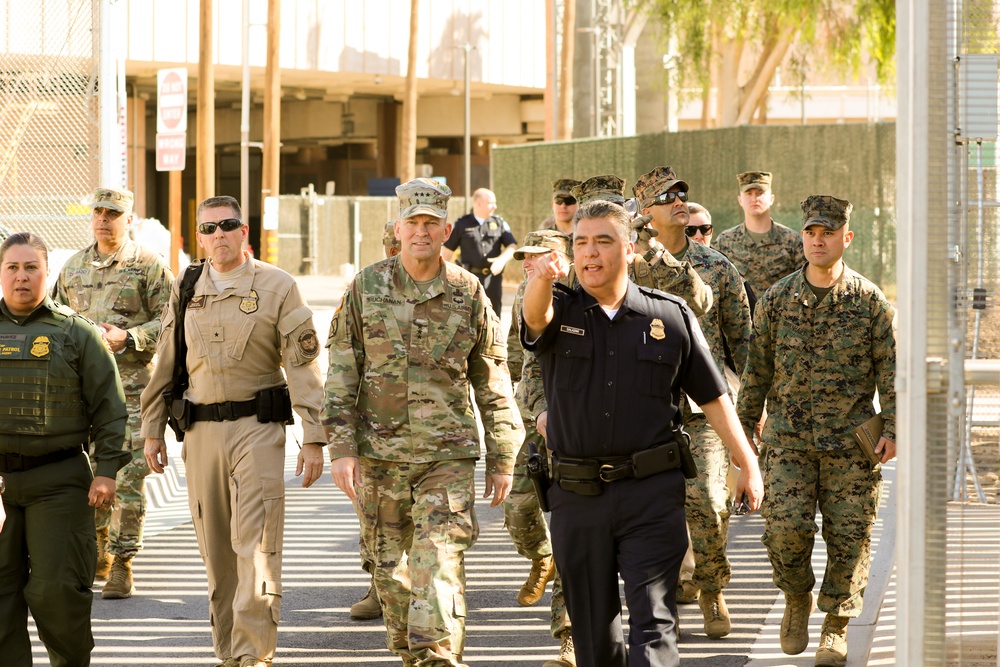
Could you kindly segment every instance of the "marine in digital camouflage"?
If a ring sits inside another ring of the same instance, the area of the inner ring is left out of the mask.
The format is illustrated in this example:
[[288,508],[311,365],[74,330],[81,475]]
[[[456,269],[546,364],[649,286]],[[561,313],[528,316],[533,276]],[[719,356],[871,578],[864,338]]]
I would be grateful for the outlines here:
[[623,205],[625,201],[624,194],[625,181],[612,174],[606,174],[589,178],[573,188],[572,194],[577,199],[578,205],[582,206],[591,201],[600,199]]
[[[747,434],[758,420],[766,402],[768,415],[763,431],[765,499],[761,510],[766,522],[763,540],[773,565],[775,585],[787,593],[808,593],[815,583],[811,562],[817,505],[823,515],[823,533],[829,556],[818,602],[819,609],[839,616],[854,617],[860,613],[870,562],[870,541],[878,504],[881,476],[878,466],[874,470],[852,438],[852,431],[875,414],[873,399],[877,388],[885,424],[882,436],[895,442],[895,346],[894,309],[875,285],[845,265],[841,277],[824,297],[818,298],[806,280],[804,268],[776,282],[758,303],[748,364],[743,375],[737,413]],[[804,223],[838,229],[848,222],[849,208],[845,200],[803,201]]]
[[428,286],[418,287],[403,267],[400,256],[369,265],[356,276],[333,319],[327,344],[330,360],[323,414],[332,458],[359,456],[363,481],[359,506],[371,531],[366,540],[375,564],[375,582],[382,604],[389,648],[403,657],[404,664],[458,664],[465,644],[464,551],[474,543],[479,532],[474,510],[474,462],[480,455],[479,434],[470,399],[470,385],[485,428],[486,474],[511,474],[524,429],[514,408],[504,342],[498,320],[476,277],[453,264],[441,262],[441,270]]
[[[118,557],[131,558],[141,549],[146,506],[144,480],[149,471],[144,454],[144,440],[141,436],[140,395],[150,378],[160,325],[160,315],[169,300],[173,276],[166,261],[157,253],[126,238],[121,248],[109,258],[101,259],[96,242],[71,257],[61,270],[52,294],[54,300],[64,304],[96,323],[106,323],[128,331],[135,345],[115,356],[124,389],[128,414],[127,433],[124,448],[131,452],[131,460],[118,471],[116,497],[113,509],[95,509],[97,529],[110,528],[109,552]],[[121,194],[107,189],[109,195]]]

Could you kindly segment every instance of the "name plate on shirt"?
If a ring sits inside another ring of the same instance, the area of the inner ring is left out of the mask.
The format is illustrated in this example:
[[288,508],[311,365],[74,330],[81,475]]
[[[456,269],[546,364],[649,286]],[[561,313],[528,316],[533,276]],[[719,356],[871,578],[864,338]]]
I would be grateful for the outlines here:
[[564,325],[560,325],[560,331],[574,335],[583,336],[585,335],[585,330],[580,328]]

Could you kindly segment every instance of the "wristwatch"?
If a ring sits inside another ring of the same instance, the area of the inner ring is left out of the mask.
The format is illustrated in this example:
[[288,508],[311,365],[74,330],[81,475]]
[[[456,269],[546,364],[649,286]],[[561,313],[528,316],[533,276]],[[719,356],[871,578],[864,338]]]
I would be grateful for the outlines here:
[[5,490],[5,483],[4,479],[1,475],[0,478],[0,495],[4,495],[3,494]]
[[136,349],[134,338],[130,332],[126,331],[126,338],[124,342],[124,347],[127,349]]

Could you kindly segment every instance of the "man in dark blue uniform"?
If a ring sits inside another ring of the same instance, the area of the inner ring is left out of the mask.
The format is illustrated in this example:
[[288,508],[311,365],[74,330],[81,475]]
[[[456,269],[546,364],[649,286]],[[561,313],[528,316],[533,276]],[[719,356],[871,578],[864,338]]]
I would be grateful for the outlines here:
[[[547,492],[554,557],[563,580],[579,667],[667,667],[679,664],[676,637],[675,589],[685,548],[685,488],[681,462],[688,450],[679,426],[678,404],[681,390],[700,405],[741,469],[736,495],[746,494],[751,509],[758,509],[764,492],[759,469],[694,314],[681,299],[628,282],[630,217],[620,205],[598,200],[582,206],[574,218],[574,258],[580,286],[571,291],[552,284],[568,272],[568,261],[556,252],[539,258],[524,295],[522,342],[539,357],[549,412],[547,443],[553,454],[552,485]],[[618,574],[623,578],[630,619],[628,650],[622,634]]]
[[483,285],[497,315],[501,316],[503,290],[502,281],[504,267],[512,258],[517,245],[508,223],[494,213],[496,209],[496,199],[493,192],[482,187],[473,193],[473,211],[457,220],[450,236],[443,245],[442,256],[446,261],[454,261],[455,251],[460,248],[459,262],[461,266],[476,275]]

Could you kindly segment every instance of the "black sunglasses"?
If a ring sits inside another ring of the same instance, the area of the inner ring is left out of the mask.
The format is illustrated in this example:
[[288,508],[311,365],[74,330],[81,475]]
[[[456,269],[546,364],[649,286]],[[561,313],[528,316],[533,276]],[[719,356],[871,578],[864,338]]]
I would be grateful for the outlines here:
[[570,196],[554,196],[554,202],[559,205],[573,205],[577,203],[577,201],[574,197]]
[[713,230],[713,224],[706,224],[704,225],[694,225],[685,227],[685,232],[688,237],[694,237],[699,230],[703,236],[708,236],[712,234]]
[[673,203],[677,199],[683,202],[688,202],[688,195],[687,191],[680,190],[682,191],[669,191],[656,196],[653,201],[653,205],[666,204]]
[[218,222],[204,222],[199,224],[198,228],[198,232],[203,235],[210,235],[215,233],[217,227],[221,227],[224,232],[231,232],[241,227],[243,223],[240,219],[234,218],[222,220]]

